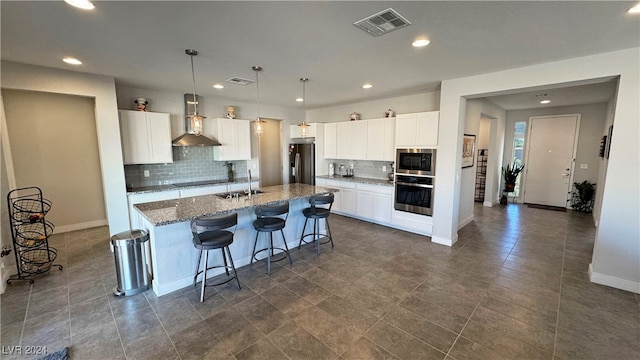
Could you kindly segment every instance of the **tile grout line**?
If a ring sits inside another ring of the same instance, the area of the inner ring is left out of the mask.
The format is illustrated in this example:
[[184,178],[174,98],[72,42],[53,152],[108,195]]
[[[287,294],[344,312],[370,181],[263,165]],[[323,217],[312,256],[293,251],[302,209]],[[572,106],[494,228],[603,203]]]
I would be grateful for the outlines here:
[[[445,358],[448,357],[452,357],[450,354],[453,349],[473,316],[485,297],[487,296],[488,290],[485,290],[482,296],[474,308],[474,309],[467,320],[454,341],[446,354]],[[520,240],[520,238],[525,231],[528,225],[525,223],[524,227],[518,236],[518,240],[514,243],[509,252],[503,261],[501,267],[502,268]],[[491,283],[490,283],[489,287],[495,283],[495,277]],[[493,349],[484,345],[479,344],[492,350]]]
[[[563,251],[562,264],[560,278],[560,287],[558,295],[558,303],[556,315],[556,323],[554,337],[554,342],[552,355],[552,359],[555,359],[557,345],[560,314],[561,303],[562,297],[562,286],[564,281],[563,277],[564,273],[564,265],[566,253],[567,237],[567,229],[565,229],[565,233],[563,247]],[[569,225],[567,222],[567,228]]]
[[160,318],[157,313],[155,308],[152,306],[147,297],[143,292],[143,295],[148,304],[162,328],[177,355],[178,355],[178,359],[182,360],[182,357],[178,351],[173,340],[169,334]]
[[29,295],[27,301],[27,308],[25,309],[25,313],[23,321],[23,323],[20,336],[19,345],[22,346],[22,344],[24,333],[26,326],[31,299],[33,284],[30,284]]

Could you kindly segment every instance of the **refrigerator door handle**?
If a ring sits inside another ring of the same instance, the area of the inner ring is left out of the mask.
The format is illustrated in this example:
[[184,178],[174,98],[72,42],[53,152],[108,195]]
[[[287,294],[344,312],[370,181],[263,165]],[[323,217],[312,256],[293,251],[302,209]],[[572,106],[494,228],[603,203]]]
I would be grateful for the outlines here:
[[300,153],[296,153],[295,158],[294,172],[295,180],[296,183],[300,183]]

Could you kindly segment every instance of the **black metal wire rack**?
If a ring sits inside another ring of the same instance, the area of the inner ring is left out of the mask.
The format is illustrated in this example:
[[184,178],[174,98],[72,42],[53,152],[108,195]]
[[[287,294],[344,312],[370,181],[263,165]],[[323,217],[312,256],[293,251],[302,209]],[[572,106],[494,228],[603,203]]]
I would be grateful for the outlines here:
[[52,205],[50,200],[43,198],[41,189],[37,187],[26,187],[12,190],[7,194],[7,200],[16,266],[18,273],[7,280],[7,285],[16,280],[22,280],[34,283],[32,276],[48,272],[53,265],[62,270],[64,266],[54,263],[57,256],[57,249],[49,246],[49,237],[53,234],[54,224],[44,218],[50,210]]

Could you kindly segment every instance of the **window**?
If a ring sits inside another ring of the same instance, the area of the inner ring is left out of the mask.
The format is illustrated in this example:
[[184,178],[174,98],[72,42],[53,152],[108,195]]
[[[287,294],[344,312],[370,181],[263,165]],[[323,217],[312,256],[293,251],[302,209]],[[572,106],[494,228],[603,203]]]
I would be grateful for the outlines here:
[[[525,137],[526,121],[515,122],[514,130],[513,147],[512,160],[511,162],[515,165],[521,165],[523,162],[524,153]],[[523,173],[520,174],[522,175],[517,177],[515,189],[513,194],[515,197],[519,196],[519,190]]]

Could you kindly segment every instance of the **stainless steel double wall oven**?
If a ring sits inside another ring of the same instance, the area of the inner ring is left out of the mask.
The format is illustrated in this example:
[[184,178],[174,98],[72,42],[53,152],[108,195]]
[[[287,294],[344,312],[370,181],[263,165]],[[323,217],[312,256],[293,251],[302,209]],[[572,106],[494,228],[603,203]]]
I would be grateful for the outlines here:
[[435,181],[435,171],[436,149],[397,149],[396,160],[396,169],[394,207],[396,210],[431,216],[433,215],[433,200]]

